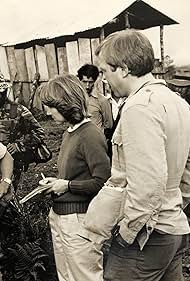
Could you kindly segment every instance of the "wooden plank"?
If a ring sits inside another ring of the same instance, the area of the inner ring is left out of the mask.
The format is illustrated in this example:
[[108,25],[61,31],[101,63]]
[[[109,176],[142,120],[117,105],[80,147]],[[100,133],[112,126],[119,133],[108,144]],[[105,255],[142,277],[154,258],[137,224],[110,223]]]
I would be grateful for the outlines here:
[[20,100],[23,105],[28,106],[30,97],[30,92],[29,83],[26,83],[26,81],[29,81],[28,76],[27,68],[26,65],[25,50],[23,49],[15,49],[15,55],[17,67],[18,73],[18,78],[20,81],[24,81],[24,83],[22,83],[22,86]]
[[40,81],[48,81],[49,79],[47,63],[45,51],[45,48],[42,46],[37,45],[35,46],[36,54],[37,67],[39,74],[40,72]]
[[129,18],[129,14],[127,11],[124,16],[125,22],[125,27],[126,29],[131,27],[130,24]]
[[18,79],[18,73],[16,61],[14,49],[14,47],[10,46],[12,47],[6,47],[6,50],[8,62],[9,69],[11,82],[12,81],[16,79]]
[[34,76],[36,72],[35,58],[34,56],[33,47],[32,47],[25,49],[25,55],[27,70],[29,80],[32,81],[34,78]]
[[97,59],[95,55],[95,51],[100,43],[100,39],[98,38],[94,38],[92,39],[91,40],[91,46],[92,60],[93,64],[96,64],[96,61]]
[[66,47],[68,63],[69,72],[75,75],[77,74],[77,70],[78,70],[80,65],[79,60],[78,46],[78,42],[76,41],[72,41],[70,42],[66,42]]
[[31,94],[30,87],[29,83],[23,83],[22,88],[22,96],[23,104],[27,107],[28,107]]
[[42,82],[38,88],[36,90],[34,97],[33,104],[33,108],[35,108],[39,110],[43,110],[43,107],[42,102],[40,98],[40,93],[42,88],[46,83],[45,81],[44,83]]
[[0,46],[0,70],[2,74],[3,74],[5,79],[9,79],[10,81],[10,74],[9,72],[8,61],[5,47]]
[[79,58],[80,66],[81,66],[87,63],[91,64],[92,63],[91,54],[91,46],[90,39],[86,38],[80,38],[78,39],[79,53]]
[[105,37],[105,33],[104,28],[103,26],[100,31],[100,41],[103,41]]
[[16,49],[14,50],[15,54],[16,62],[18,73],[18,79],[21,81],[28,81],[28,75],[27,70],[25,57],[25,53],[24,49]]
[[58,48],[57,49],[58,64],[59,70],[59,74],[62,74],[64,72],[68,72],[68,63],[67,58],[66,47],[60,47]]
[[164,53],[164,26],[160,26],[160,46],[161,58],[161,62],[162,70],[164,70],[164,56],[165,58]]
[[53,78],[54,76],[58,74],[58,70],[56,56],[55,46],[52,42],[52,44],[46,44],[45,47],[46,58],[47,62],[49,78]]

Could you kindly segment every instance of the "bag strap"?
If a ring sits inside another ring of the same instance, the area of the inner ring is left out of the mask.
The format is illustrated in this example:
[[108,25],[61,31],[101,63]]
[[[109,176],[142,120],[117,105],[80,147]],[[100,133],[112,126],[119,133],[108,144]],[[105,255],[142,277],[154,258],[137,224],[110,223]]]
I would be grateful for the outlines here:
[[113,135],[113,134],[117,126],[121,116],[121,111],[125,103],[125,101],[124,101],[119,108],[119,110],[116,118],[114,122],[113,121],[112,132],[112,137]]

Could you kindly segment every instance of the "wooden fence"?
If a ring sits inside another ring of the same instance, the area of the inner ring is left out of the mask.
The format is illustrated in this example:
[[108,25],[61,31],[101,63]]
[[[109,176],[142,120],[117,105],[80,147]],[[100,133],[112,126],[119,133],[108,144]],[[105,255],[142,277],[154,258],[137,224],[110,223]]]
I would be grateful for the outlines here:
[[94,52],[100,41],[100,38],[79,38],[73,41],[66,42],[63,47],[56,47],[56,44],[52,43],[42,45],[36,45],[23,49],[19,49],[13,46],[0,46],[0,70],[4,75],[5,79],[10,80],[13,84],[13,88],[14,92],[20,91],[20,95],[19,100],[23,102],[26,106],[28,104],[31,93],[31,84],[33,79],[36,72],[39,72],[40,76],[40,82],[46,82],[57,74],[60,74],[64,72],[69,72],[76,75],[79,67],[86,63],[95,63],[95,59]]
[[[35,43],[26,48],[26,46],[18,49],[18,46],[0,46],[0,70],[4,75],[5,79],[10,80],[13,84],[13,91],[15,98],[24,105],[28,106],[32,91],[31,88],[36,71],[40,74],[40,78],[39,82],[42,83],[46,82],[51,78],[58,74],[65,72],[68,72],[76,75],[79,68],[86,63],[92,63],[96,64],[95,59],[95,51],[101,40],[100,38],[79,38],[72,41],[63,42],[63,46],[57,46],[56,41],[52,40],[50,44],[45,40],[43,45]],[[154,69],[153,73],[156,78],[165,78],[166,72],[165,70],[160,71],[160,66]],[[158,63],[158,59],[154,61]]]

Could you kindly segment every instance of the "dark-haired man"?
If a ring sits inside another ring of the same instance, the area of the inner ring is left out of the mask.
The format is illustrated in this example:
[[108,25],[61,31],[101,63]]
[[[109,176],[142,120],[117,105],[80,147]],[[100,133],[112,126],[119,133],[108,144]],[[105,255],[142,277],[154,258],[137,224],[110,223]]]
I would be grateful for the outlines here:
[[108,100],[108,99],[99,92],[96,87],[95,84],[99,75],[99,71],[97,67],[95,65],[91,64],[84,64],[78,71],[78,79],[82,81],[87,92],[89,96],[89,112],[91,116],[91,120],[101,129],[104,131],[106,129],[112,128],[113,122],[112,114],[110,104]]

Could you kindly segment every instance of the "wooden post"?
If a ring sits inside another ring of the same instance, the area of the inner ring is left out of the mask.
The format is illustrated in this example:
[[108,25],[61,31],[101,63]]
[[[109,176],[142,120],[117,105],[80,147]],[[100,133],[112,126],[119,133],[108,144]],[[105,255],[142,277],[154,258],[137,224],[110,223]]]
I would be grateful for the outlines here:
[[104,30],[103,26],[100,31],[100,42],[104,40],[105,36]]
[[161,62],[162,70],[164,70],[164,35],[163,37],[164,31],[164,26],[160,26],[160,44],[161,58]]
[[125,27],[126,29],[130,28],[129,15],[127,11],[125,14]]

